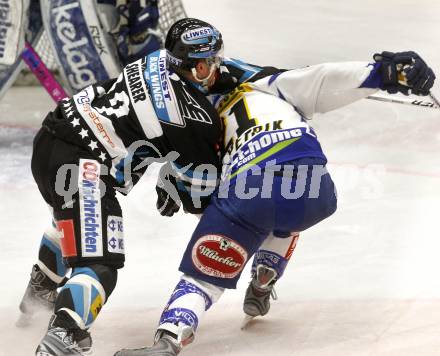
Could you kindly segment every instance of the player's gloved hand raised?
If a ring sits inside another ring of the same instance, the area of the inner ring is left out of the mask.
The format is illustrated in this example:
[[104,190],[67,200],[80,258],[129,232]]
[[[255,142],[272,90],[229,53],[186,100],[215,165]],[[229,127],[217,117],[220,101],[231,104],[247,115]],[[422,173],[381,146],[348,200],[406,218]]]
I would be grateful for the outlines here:
[[374,60],[381,65],[380,69],[382,77],[382,84],[381,89],[385,90],[392,94],[400,92],[408,96],[410,88],[412,94],[421,95],[428,95],[436,77],[432,70],[417,53],[411,51],[394,53],[385,51],[373,56]]
[[161,168],[156,186],[157,198],[156,207],[159,212],[162,216],[166,216],[170,217],[174,215],[174,213],[178,212],[180,208],[180,200],[176,188],[175,189],[176,183],[175,179],[172,175],[167,173],[167,164]]

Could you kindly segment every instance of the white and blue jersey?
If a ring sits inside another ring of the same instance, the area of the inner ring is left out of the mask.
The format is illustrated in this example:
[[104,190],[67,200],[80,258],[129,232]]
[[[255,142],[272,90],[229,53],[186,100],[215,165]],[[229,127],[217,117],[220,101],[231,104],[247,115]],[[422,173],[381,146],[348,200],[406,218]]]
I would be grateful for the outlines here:
[[290,104],[280,98],[253,88],[252,84],[242,84],[230,94],[221,99],[217,106],[220,116],[224,123],[224,149],[223,164],[225,168],[223,173],[225,178],[234,178],[239,174],[256,165],[264,169],[268,164],[273,165],[305,157],[312,157],[321,158],[325,163],[326,159],[313,129],[309,126],[300,113]]
[[270,164],[278,164],[306,157],[319,158],[325,163],[327,161],[314,131],[307,121],[317,112],[321,113],[333,110],[370,95],[376,91],[380,83],[380,76],[375,65],[361,62],[331,63],[291,70],[277,70],[254,66],[232,59],[225,59],[223,69],[224,73],[230,73],[240,85],[226,95],[215,95],[211,97],[224,124],[223,157],[223,178],[232,179],[242,172],[256,165],[263,168]]

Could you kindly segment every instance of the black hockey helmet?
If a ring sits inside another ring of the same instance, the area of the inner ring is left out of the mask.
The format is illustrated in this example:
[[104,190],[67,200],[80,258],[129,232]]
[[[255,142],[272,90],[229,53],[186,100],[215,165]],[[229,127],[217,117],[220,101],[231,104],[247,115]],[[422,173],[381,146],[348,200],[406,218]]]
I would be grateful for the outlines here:
[[193,18],[184,18],[174,23],[169,30],[166,37],[165,46],[167,51],[168,63],[173,67],[187,70],[191,70],[196,64],[198,59],[207,58],[213,58],[217,57],[221,54],[223,47],[223,42],[221,33],[213,26],[206,22]]

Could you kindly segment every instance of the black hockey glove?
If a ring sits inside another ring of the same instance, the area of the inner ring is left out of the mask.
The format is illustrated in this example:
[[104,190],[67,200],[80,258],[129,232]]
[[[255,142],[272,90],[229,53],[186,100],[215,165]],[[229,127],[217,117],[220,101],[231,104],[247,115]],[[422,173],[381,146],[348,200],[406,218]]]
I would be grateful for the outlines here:
[[375,54],[373,57],[376,62],[381,64],[380,68],[382,76],[382,85],[381,89],[385,90],[389,93],[394,94],[398,92],[408,95],[411,88],[411,94],[422,95],[428,95],[429,91],[432,87],[436,78],[434,73],[417,53],[411,51],[394,53],[385,51],[379,54]]
[[156,205],[157,209],[162,216],[166,216],[170,217],[174,215],[174,213],[178,212],[180,208],[180,200],[176,188],[176,181],[174,177],[169,173],[167,165],[164,165],[161,169],[159,173],[158,180],[156,185],[157,199]]

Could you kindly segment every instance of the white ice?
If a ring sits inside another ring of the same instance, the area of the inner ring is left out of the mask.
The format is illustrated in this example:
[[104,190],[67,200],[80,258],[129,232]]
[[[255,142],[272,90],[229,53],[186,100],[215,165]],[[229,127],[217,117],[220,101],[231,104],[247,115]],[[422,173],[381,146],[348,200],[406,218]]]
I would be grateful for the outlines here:
[[[202,322],[195,342],[182,355],[222,355],[369,356],[440,355],[440,236],[438,227],[440,208],[440,111],[363,100],[348,107],[315,118],[313,123],[329,159],[331,172],[338,186],[340,200],[338,212],[327,220],[303,233],[285,276],[277,285],[279,300],[274,303],[269,315],[256,321],[247,331],[240,331],[242,298],[248,281],[249,270],[245,270],[237,290],[228,291]],[[436,0],[334,0],[212,1],[188,0],[183,2],[189,14],[212,22],[223,32],[226,45],[226,55],[241,58],[252,63],[272,65],[289,68],[329,61],[370,60],[373,53],[384,50],[417,50],[440,74],[440,2]],[[49,97],[39,88],[13,88],[0,103],[0,232],[1,236],[0,281],[0,355],[32,355],[46,328],[48,317],[41,317],[28,329],[17,329],[14,325],[18,312],[18,304],[28,281],[31,266],[35,261],[41,234],[51,218],[30,174],[30,159],[32,138],[45,114],[53,105]],[[184,248],[196,223],[196,219],[182,213],[171,219],[161,217],[155,210],[154,175],[151,171],[127,198],[121,199],[125,215],[127,258],[126,267],[120,271],[118,285],[93,327],[95,356],[111,355],[120,347],[135,347],[151,343],[161,310],[179,277],[177,267]],[[437,83],[433,91],[440,97],[440,88]]]

